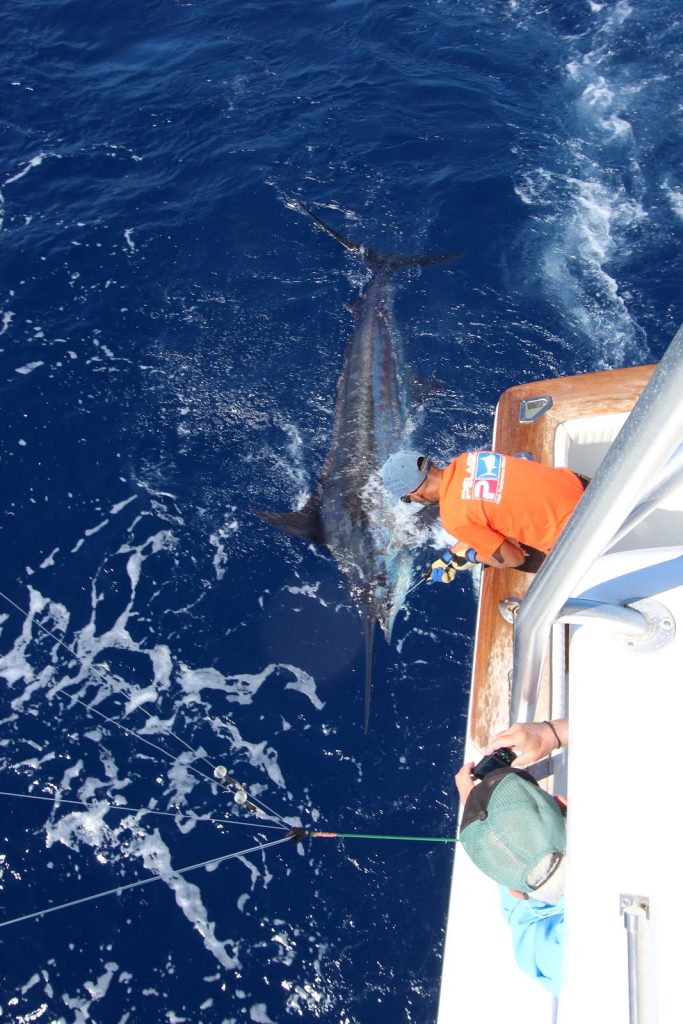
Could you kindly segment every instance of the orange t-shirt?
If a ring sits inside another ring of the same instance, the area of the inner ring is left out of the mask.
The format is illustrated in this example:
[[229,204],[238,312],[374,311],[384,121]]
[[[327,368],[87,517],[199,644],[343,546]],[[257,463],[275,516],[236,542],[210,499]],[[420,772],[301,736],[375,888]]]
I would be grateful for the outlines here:
[[540,463],[488,451],[466,452],[455,459],[444,471],[439,496],[440,517],[444,528],[453,536],[474,549],[482,560],[489,561],[506,538],[511,538],[548,554],[584,492],[578,477],[570,469],[549,467]]

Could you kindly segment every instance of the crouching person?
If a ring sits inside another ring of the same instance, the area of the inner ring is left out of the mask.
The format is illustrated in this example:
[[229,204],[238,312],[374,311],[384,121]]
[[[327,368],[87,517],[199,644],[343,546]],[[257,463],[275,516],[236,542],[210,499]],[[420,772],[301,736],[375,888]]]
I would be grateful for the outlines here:
[[462,847],[477,867],[501,886],[502,910],[511,928],[515,957],[522,971],[539,980],[554,996],[559,994],[564,926],[564,863],[566,848],[565,820],[566,802],[548,795],[526,771],[509,768],[497,768],[479,781],[473,775],[474,761],[462,766],[455,779],[461,801],[464,806],[459,838]]

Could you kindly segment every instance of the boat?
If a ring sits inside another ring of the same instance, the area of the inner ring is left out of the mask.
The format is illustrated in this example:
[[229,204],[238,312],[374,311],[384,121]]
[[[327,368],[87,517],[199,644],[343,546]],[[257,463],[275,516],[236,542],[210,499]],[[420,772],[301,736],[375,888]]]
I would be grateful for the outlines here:
[[680,1019],[678,871],[678,732],[683,716],[683,483],[683,326],[657,366],[640,366],[517,385],[502,394],[496,410],[492,449],[575,470],[591,481],[563,533],[535,577],[513,569],[482,569],[464,760],[478,761],[492,736],[513,722],[569,718],[569,744],[530,769],[545,789],[568,799],[563,969],[559,998],[522,972],[515,962],[509,926],[501,913],[498,886],[476,868],[456,843],[442,970],[438,1023],[503,1021],[507,1024],[589,1024],[600,1021],[663,1024]]

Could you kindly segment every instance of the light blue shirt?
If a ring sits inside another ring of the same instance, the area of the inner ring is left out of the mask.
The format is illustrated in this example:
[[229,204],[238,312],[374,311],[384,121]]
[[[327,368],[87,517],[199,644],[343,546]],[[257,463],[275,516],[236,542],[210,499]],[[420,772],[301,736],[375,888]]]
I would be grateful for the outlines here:
[[534,897],[527,900],[519,899],[511,895],[506,888],[501,887],[502,911],[511,928],[514,952],[518,964],[524,972],[540,981],[553,995],[558,996],[560,987],[562,947],[564,934],[564,900],[552,905]]

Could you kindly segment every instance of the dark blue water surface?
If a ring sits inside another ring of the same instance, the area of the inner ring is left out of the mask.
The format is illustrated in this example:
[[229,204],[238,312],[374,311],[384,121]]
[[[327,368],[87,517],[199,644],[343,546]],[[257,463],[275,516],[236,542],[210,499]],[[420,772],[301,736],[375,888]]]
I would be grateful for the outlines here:
[[[177,869],[282,837],[281,823],[348,832],[449,836],[456,820],[452,776],[462,745],[475,606],[472,581],[411,593],[389,648],[377,638],[371,731],[362,733],[363,636],[335,563],[323,552],[271,530],[248,510],[295,508],[311,489],[326,454],[352,303],[367,279],[366,270],[292,207],[300,199],[357,241],[413,254],[467,249],[463,261],[397,276],[396,313],[415,375],[445,382],[416,417],[416,441],[442,460],[488,439],[497,394],[524,380],[659,359],[681,318],[683,195],[680,116],[681,14],[676,0],[596,3],[573,0],[257,0],[144,1],[4,0],[2,7],[0,380],[2,403],[1,791],[69,799],[89,806],[1,796],[0,922],[158,874],[156,883],[0,929],[3,1021],[278,1023],[298,1017],[345,1024],[427,1024],[435,1019],[451,857],[449,845],[328,839],[283,845],[181,876]],[[220,762],[273,812],[256,832],[248,812],[229,825],[233,797],[202,777]],[[416,571],[434,557],[428,546],[416,559]]]

